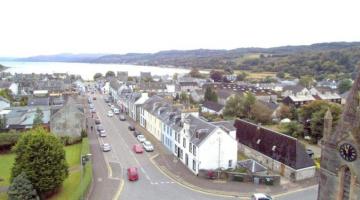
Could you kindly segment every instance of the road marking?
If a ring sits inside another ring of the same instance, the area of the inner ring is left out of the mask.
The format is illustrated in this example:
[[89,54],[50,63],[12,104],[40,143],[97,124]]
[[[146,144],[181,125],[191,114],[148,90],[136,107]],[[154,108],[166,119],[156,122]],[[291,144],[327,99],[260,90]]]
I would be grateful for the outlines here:
[[119,187],[113,199],[114,200],[118,200],[122,191],[124,187],[124,183],[125,183],[123,179],[121,179]]
[[[174,178],[165,173],[153,160],[154,159],[150,159],[151,163],[163,174],[171,180],[179,185],[192,191],[204,194],[211,196],[215,196],[229,198],[239,197],[240,196],[232,195],[218,194],[206,191],[198,190],[191,187],[174,179]],[[155,158],[155,156],[152,157]],[[156,184],[158,183],[153,183]]]
[[297,190],[293,190],[288,192],[275,195],[272,195],[272,197],[276,197],[276,198],[284,196],[295,193],[305,191],[311,189],[316,188],[319,186],[317,185],[312,185],[314,186],[305,187],[307,188],[302,188]]

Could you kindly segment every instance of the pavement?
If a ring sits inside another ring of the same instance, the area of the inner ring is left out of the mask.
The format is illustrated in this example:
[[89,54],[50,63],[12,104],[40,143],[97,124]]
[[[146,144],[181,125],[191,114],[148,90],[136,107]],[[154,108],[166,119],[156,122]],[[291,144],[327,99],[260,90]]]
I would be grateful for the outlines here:
[[[129,200],[146,199],[175,200],[192,199],[196,200],[215,199],[249,199],[250,195],[255,192],[260,192],[269,193],[275,195],[276,199],[294,199],[311,200],[316,199],[317,193],[317,186],[309,182],[305,182],[301,185],[286,184],[277,187],[273,186],[254,185],[249,183],[244,183],[220,181],[215,181],[195,176],[183,165],[168,151],[151,135],[137,125],[136,128],[144,133],[145,137],[153,143],[155,147],[155,152],[145,152],[142,154],[136,154],[132,151],[131,146],[139,143],[127,127],[135,122],[128,119],[125,121],[120,121],[117,115],[109,118],[106,114],[110,109],[105,103],[101,95],[96,94],[97,98],[94,102],[95,108],[103,126],[107,133],[107,137],[103,138],[98,137],[96,133],[89,133],[93,164],[94,178],[92,187],[89,192],[88,199],[122,199]],[[139,174],[139,180],[132,182],[127,180],[126,171],[127,167],[137,167]],[[104,142],[112,144],[112,151],[108,152],[104,152],[100,151],[99,145]]]

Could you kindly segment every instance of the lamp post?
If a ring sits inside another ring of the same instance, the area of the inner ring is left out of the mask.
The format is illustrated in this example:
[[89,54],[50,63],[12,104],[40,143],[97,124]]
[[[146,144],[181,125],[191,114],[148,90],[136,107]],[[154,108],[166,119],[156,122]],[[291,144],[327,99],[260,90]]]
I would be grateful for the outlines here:
[[[81,166],[81,170],[80,183],[80,187],[82,187],[83,177],[83,168],[85,167],[86,163],[90,161],[90,156],[91,158],[92,154],[85,154],[87,155],[82,155],[80,156],[81,160],[80,158]],[[81,195],[80,200],[83,200],[83,194],[81,191]]]

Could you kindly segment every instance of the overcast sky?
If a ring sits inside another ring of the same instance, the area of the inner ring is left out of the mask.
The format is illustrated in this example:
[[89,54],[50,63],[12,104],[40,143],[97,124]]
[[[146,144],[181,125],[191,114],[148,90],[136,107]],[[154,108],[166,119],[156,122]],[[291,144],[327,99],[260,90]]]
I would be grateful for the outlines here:
[[269,47],[285,45],[294,45],[336,41],[360,41],[360,0],[354,0],[190,0],[37,0],[0,0],[0,56],[26,56],[43,54],[70,53],[112,53],[151,52],[174,49],[196,49],[200,48],[219,49],[230,49],[242,47]]

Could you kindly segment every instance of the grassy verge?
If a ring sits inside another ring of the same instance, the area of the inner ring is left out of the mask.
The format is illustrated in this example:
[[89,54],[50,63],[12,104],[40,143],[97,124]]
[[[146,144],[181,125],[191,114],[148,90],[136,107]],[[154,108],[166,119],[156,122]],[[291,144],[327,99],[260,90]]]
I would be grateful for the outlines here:
[[0,200],[7,200],[8,198],[6,193],[0,193]]
[[15,157],[15,154],[10,153],[8,154],[0,154],[0,178],[4,180],[2,181],[0,181],[0,186],[8,186],[10,183],[9,178],[10,180],[11,169],[13,165]]

